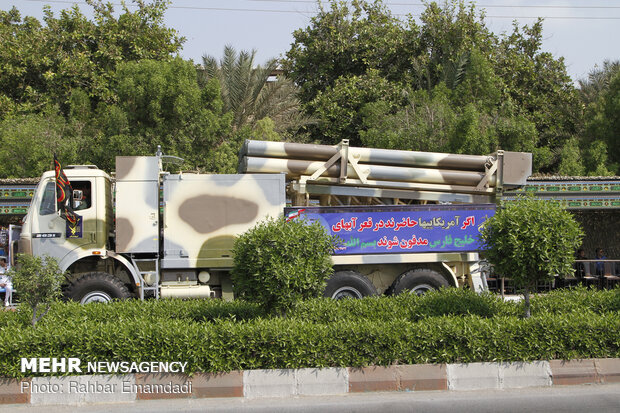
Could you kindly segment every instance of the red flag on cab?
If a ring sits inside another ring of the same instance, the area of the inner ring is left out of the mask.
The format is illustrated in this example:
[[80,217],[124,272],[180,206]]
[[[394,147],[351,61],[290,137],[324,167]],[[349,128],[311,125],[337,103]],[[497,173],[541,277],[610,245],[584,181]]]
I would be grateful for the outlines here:
[[75,214],[71,205],[73,189],[70,182],[63,171],[62,167],[55,154],[54,155],[54,162],[56,186],[57,207],[62,212],[61,216],[74,226],[77,222],[79,217]]

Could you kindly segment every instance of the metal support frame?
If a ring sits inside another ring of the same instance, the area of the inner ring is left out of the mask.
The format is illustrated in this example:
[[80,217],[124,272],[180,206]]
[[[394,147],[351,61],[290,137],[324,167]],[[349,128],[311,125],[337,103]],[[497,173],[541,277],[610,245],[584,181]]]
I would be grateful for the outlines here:
[[304,180],[304,182],[317,180],[332,166],[340,159],[340,172],[338,180],[340,184],[345,184],[348,180],[347,174],[349,164],[353,168],[359,179],[363,184],[367,183],[366,175],[362,172],[358,165],[358,159],[352,156],[349,150],[349,139],[343,139],[338,146],[338,152],[334,155],[322,166],[309,177]]
[[[503,158],[503,151],[497,151],[497,158],[495,159],[489,157],[485,166],[485,175],[481,180],[476,187],[476,190],[481,191],[488,187],[488,183],[492,175],[498,171],[498,165],[500,165]],[[496,190],[501,186],[501,179],[496,179]]]
[[[503,157],[503,151],[498,151],[495,157],[489,157],[485,166],[485,173],[480,182],[475,186],[440,184],[431,184],[407,182],[367,180],[368,173],[364,173],[358,163],[359,157],[355,157],[349,150],[349,140],[343,139],[338,146],[338,151],[318,169],[311,175],[304,175],[289,185],[289,192],[295,205],[307,205],[311,195],[345,197],[394,198],[409,200],[423,200],[470,203],[475,202],[495,202],[498,189],[490,187],[489,183],[493,175],[501,172],[501,164]],[[340,160],[340,172],[337,178],[324,176],[327,170],[338,162]],[[357,179],[347,177],[349,166],[356,173]]]
[[360,181],[358,185],[333,185],[317,183],[305,183],[302,188],[300,183],[294,182],[289,187],[294,197],[293,202],[297,202],[300,198],[302,189],[306,201],[311,195],[320,196],[349,197],[386,198],[408,200],[426,200],[442,202],[473,203],[484,203],[495,202],[495,193],[489,190],[478,192],[471,191],[471,188],[465,187],[470,190],[454,191],[430,190],[435,188],[426,188],[417,186],[409,187],[390,187],[386,185],[379,185],[375,187],[362,187]]
[[[160,299],[159,288],[160,273],[159,268],[159,257],[151,258],[134,258],[132,255],[131,261],[140,277],[140,286],[139,291],[141,300],[144,300],[144,295],[145,291],[153,291],[155,299]],[[138,264],[140,262],[150,262],[155,264],[155,270],[149,270],[145,271],[140,268]],[[155,282],[151,285],[147,287],[145,281],[144,276],[149,274],[154,275],[155,277]]]

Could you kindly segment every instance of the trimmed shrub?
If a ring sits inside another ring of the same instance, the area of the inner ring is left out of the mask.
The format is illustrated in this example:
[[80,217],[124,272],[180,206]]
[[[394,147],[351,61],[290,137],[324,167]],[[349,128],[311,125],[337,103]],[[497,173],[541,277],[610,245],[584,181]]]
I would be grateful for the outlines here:
[[401,320],[415,321],[430,317],[443,316],[462,316],[475,315],[480,317],[509,316],[516,315],[520,310],[519,304],[511,302],[504,302],[499,296],[489,293],[480,294],[473,291],[464,289],[449,288],[438,291],[432,291],[420,296],[413,294],[402,294],[395,296],[366,297],[358,300],[343,300],[319,299],[306,301],[297,306],[290,316],[302,320],[323,323],[356,319],[362,319],[387,322],[394,320]]
[[241,369],[305,368],[431,363],[443,363],[620,357],[620,314],[595,315],[573,313],[567,316],[550,314],[524,319],[513,317],[482,318],[475,316],[451,317],[432,317],[415,322],[399,320],[389,322],[361,320],[340,321],[328,324],[319,324],[284,318],[258,319],[239,323],[227,320],[205,323],[183,320],[153,320],[150,324],[136,319],[123,323],[75,322],[42,324],[36,329],[0,330],[0,376],[21,377],[20,357],[77,357],[86,362],[105,361],[179,361],[188,363],[188,372],[220,372]]
[[19,360],[23,357],[79,357],[83,363],[101,361],[179,361],[188,363],[186,372],[220,372],[241,369],[306,368],[431,363],[443,363],[620,357],[620,313],[618,309],[620,289],[609,291],[590,291],[580,288],[533,297],[532,305],[537,306],[535,316],[525,320],[517,315],[522,311],[522,303],[501,303],[494,297],[450,289],[422,296],[409,295],[351,300],[314,299],[301,304],[293,310],[288,318],[268,318],[257,305],[240,301],[194,300],[128,301],[82,306],[72,302],[54,304],[46,317],[32,330],[28,311],[0,312],[0,377],[22,377]]
[[448,288],[441,291],[431,291],[419,297],[414,312],[415,319],[420,319],[428,317],[445,315],[456,316],[474,315],[486,318],[502,315],[513,315],[511,310],[516,307],[509,303],[504,302],[499,296],[491,293],[477,293],[473,290],[467,289]]
[[285,313],[302,300],[320,296],[326,286],[326,281],[333,272],[331,260],[331,254],[336,246],[336,238],[328,235],[324,228],[317,222],[311,224],[304,220],[295,220],[286,222],[284,218],[264,220],[238,238],[235,242],[233,250],[234,258],[234,265],[231,273],[235,292],[238,297],[260,304],[267,312]]
[[610,290],[592,291],[582,286],[577,287],[552,291],[544,294],[535,295],[532,300],[532,308],[537,312],[541,312],[557,314],[565,314],[569,312],[593,312],[599,314],[610,312],[620,312],[620,287]]
[[511,278],[516,286],[524,288],[525,317],[530,317],[530,293],[534,291],[538,282],[551,281],[557,275],[564,276],[573,274],[574,252],[580,244],[583,232],[571,214],[555,203],[523,196],[515,201],[505,202],[495,215],[485,222],[480,236],[484,253],[498,274]]

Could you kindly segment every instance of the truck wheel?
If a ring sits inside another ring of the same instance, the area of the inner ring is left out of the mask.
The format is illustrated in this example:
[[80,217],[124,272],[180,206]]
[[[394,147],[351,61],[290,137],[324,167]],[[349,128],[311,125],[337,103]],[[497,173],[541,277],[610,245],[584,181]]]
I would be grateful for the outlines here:
[[406,272],[397,278],[393,285],[393,293],[395,296],[404,292],[414,293],[418,295],[422,295],[429,291],[440,289],[442,287],[448,287],[449,283],[442,275],[435,271],[428,269],[414,269]]
[[377,292],[371,281],[366,277],[354,271],[337,271],[328,281],[323,296],[335,299],[354,298],[362,298],[368,296],[376,295]]
[[101,272],[93,272],[84,275],[72,283],[68,288],[66,292],[67,297],[82,304],[94,302],[109,302],[115,299],[123,300],[131,297],[131,294],[126,286],[117,278],[109,274]]

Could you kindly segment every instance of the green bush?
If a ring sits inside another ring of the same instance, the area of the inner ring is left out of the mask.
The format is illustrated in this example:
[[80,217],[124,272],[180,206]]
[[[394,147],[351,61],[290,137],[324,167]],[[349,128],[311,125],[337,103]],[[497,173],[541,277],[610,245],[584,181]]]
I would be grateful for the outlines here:
[[[221,300],[197,300],[164,299],[147,301],[129,300],[125,302],[108,305],[110,303],[92,303],[86,306],[74,301],[54,303],[43,323],[61,323],[65,320],[70,320],[78,322],[117,323],[132,321],[152,322],[160,319],[200,322],[213,322],[217,320],[244,321],[264,317],[265,313],[257,304],[238,300],[230,302]],[[32,313],[28,310],[22,309],[18,312],[5,316],[0,312],[0,328],[4,328],[10,325],[23,325],[29,322]]]
[[538,282],[552,281],[556,275],[564,276],[573,274],[574,252],[580,244],[583,232],[571,214],[554,202],[526,197],[515,201],[505,202],[495,215],[485,222],[481,234],[482,246],[485,255],[498,274],[512,279],[516,286],[524,288],[525,306],[525,316],[530,317],[530,293],[534,291]]
[[497,295],[490,293],[476,293],[475,291],[468,289],[447,288],[442,291],[432,291],[419,297],[414,313],[415,319],[420,319],[428,317],[448,315],[457,316],[474,315],[487,318],[502,315],[512,315],[513,311],[511,311],[515,306],[510,303],[506,303]]
[[327,323],[357,319],[386,322],[394,320],[400,320],[415,321],[430,317],[443,316],[462,316],[475,315],[480,317],[509,316],[516,315],[520,310],[519,305],[511,302],[503,302],[499,296],[489,293],[479,294],[471,290],[449,288],[438,291],[432,291],[420,296],[413,294],[401,294],[397,296],[389,296],[367,297],[357,300],[344,300],[318,299],[306,301],[298,305],[290,316],[298,319],[320,323]]
[[331,255],[336,245],[336,239],[328,235],[323,227],[317,222],[310,224],[304,220],[294,220],[287,223],[284,218],[263,220],[237,239],[233,248],[234,265],[231,273],[236,296],[260,304],[266,311],[284,313],[292,308],[301,300],[319,296],[323,292],[327,280],[333,272],[331,260]]
[[0,376],[20,377],[20,357],[77,357],[85,361],[179,361],[188,363],[188,372],[218,372],[242,369],[305,368],[431,363],[444,363],[618,357],[620,353],[620,314],[598,316],[592,313],[567,315],[550,314],[524,319],[513,317],[482,318],[475,316],[449,317],[431,317],[417,322],[352,320],[320,324],[285,318],[259,319],[240,323],[227,320],[205,323],[183,320],[154,320],[148,324],[135,319],[124,323],[76,322],[43,324],[36,329],[5,329],[0,332]]
[[532,307],[534,311],[557,314],[565,314],[571,312],[593,312],[598,314],[602,314],[610,312],[620,312],[620,287],[610,290],[592,291],[582,286],[573,288],[556,290],[547,293],[534,296],[532,300]]
[[49,310],[53,302],[57,301],[62,295],[61,285],[65,278],[64,272],[60,270],[58,263],[54,258],[47,255],[42,257],[23,254],[18,254],[18,264],[14,267],[10,269],[7,275],[11,277],[15,289],[19,291],[20,301],[20,307],[25,305],[29,307],[32,315],[31,322],[33,327]]
[[30,328],[30,314],[26,311],[0,312],[0,377],[24,377],[20,370],[21,357],[78,357],[84,362],[107,361],[179,361],[188,363],[188,372],[220,372],[240,369],[332,367],[403,364],[502,361],[620,357],[620,289],[609,291],[594,291],[578,288],[534,297],[535,317],[521,319],[522,303],[503,303],[494,297],[450,289],[422,296],[409,295],[351,300],[314,299],[304,302],[291,311],[288,318],[267,317],[257,305],[241,301],[195,300],[128,301],[82,306],[72,302],[54,304],[46,317],[39,322],[36,329]]

